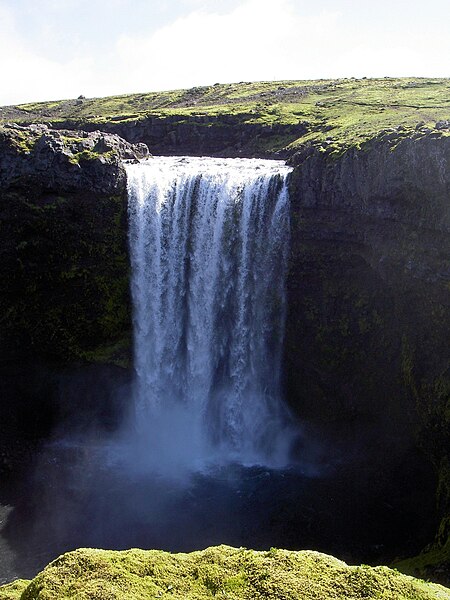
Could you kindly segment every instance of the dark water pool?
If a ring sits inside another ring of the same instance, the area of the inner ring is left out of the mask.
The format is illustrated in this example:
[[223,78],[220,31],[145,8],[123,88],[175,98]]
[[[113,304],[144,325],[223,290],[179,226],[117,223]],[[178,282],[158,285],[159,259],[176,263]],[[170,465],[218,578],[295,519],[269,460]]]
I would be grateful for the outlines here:
[[119,549],[134,547],[163,549],[173,551],[188,551],[222,543],[259,549],[282,547],[289,549],[314,549],[333,554],[349,562],[384,563],[399,555],[416,553],[433,535],[433,507],[427,492],[414,488],[414,479],[409,472],[403,478],[377,479],[369,476],[362,465],[331,466],[315,472],[297,467],[273,470],[258,466],[248,467],[233,465],[210,467],[200,472],[178,474],[176,478],[135,469],[130,459],[122,460],[119,453],[91,444],[56,443],[44,448],[28,476],[17,482],[0,501],[0,583],[18,577],[31,577],[50,561],[64,551],[85,546]]

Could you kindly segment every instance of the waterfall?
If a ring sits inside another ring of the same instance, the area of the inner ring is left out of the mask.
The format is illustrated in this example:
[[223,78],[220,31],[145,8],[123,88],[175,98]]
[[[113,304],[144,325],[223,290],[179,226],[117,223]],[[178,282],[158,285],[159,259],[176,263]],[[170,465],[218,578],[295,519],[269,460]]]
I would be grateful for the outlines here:
[[250,159],[226,159],[182,157],[155,157],[141,163],[127,165],[134,335],[134,358],[136,374],[134,406],[136,429],[147,452],[157,461],[173,461],[194,464],[212,462],[238,462],[244,464],[286,464],[291,418],[280,396],[280,369],[286,306],[285,285],[289,243],[289,200],[286,180],[290,169],[281,161]]

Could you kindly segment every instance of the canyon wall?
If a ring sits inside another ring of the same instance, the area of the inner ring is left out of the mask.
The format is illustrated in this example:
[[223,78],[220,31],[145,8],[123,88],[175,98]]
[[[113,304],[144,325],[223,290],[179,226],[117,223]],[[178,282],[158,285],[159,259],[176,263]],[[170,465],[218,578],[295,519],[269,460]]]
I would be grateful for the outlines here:
[[[407,136],[400,130],[385,132],[359,147],[338,154],[326,146],[304,147],[288,159],[295,168],[291,178],[292,232],[288,282],[288,307],[284,359],[285,396],[305,431],[304,453],[315,447],[313,459],[319,463],[352,461],[388,493],[402,477],[417,482],[418,492],[437,488],[441,543],[448,539],[450,490],[449,433],[450,245],[449,241],[450,137],[444,132],[420,132]],[[2,231],[0,266],[3,284],[0,292],[2,401],[0,412],[3,472],[11,471],[24,446],[15,442],[22,437],[45,437],[58,422],[80,410],[113,427],[119,406],[112,404],[112,390],[118,381],[125,386],[130,372],[131,332],[125,174],[120,160],[140,158],[148,151],[140,144],[134,146],[112,134],[53,131],[42,126],[20,127],[4,128],[0,135],[0,216]],[[179,129],[167,136],[166,124],[149,123],[145,132],[128,127],[120,132],[132,142],[151,142],[151,150],[156,153],[251,155],[252,133],[206,123]],[[79,406],[72,390],[84,389]]]
[[[450,337],[450,211],[450,137],[435,135],[405,137],[390,133],[374,139],[359,150],[351,150],[336,159],[331,152],[306,149],[291,158],[296,167],[291,183],[292,217],[292,242],[288,289],[288,311],[285,351],[285,380],[287,396],[296,409],[311,436],[324,440],[320,450],[328,460],[333,453],[344,462],[350,459],[359,464],[375,489],[386,488],[397,494],[402,488],[422,503],[421,490],[427,471],[438,476],[438,513],[441,519],[440,541],[448,544],[450,483],[449,472],[450,425],[448,409],[450,397],[449,343]],[[417,481],[411,489],[405,484],[408,479]]]
[[[78,132],[52,132],[42,125],[24,129],[16,126],[0,131],[0,220],[1,226],[0,271],[2,283],[0,295],[0,397],[0,472],[9,475],[24,462],[23,455],[33,441],[48,436],[64,415],[73,417],[84,410],[100,420],[110,420],[111,416],[109,387],[113,387],[115,378],[124,379],[120,366],[129,364],[131,319],[129,295],[129,266],[127,244],[127,216],[126,177],[120,159],[142,157],[143,148],[132,146],[116,136]],[[83,391],[74,403],[74,394],[62,393],[71,377]]]

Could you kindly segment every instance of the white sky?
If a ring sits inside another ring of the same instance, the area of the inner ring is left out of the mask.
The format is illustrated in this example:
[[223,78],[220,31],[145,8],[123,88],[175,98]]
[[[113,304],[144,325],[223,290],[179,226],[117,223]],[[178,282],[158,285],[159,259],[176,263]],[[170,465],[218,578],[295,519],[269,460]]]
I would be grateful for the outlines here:
[[135,92],[145,92],[230,82],[267,80],[347,77],[408,76],[450,77],[450,0],[23,0],[0,0],[0,105],[75,97],[82,94],[88,97]]

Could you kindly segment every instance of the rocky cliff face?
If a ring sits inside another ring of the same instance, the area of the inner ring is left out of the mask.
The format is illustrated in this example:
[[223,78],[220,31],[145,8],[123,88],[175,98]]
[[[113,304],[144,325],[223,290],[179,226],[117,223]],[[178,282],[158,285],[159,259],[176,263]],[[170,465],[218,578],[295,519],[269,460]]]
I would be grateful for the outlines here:
[[[405,138],[393,133],[376,138],[359,150],[349,151],[337,158],[323,150],[305,150],[290,159],[296,165],[291,184],[292,212],[292,250],[288,283],[288,310],[285,358],[285,379],[287,395],[313,439],[322,438],[318,445],[323,459],[359,463],[372,480],[373,494],[389,488],[393,496],[403,489],[419,507],[423,502],[424,471],[435,472],[439,478],[438,509],[442,520],[441,539],[447,541],[450,481],[448,466],[450,445],[448,408],[450,399],[450,298],[449,290],[450,268],[450,137],[429,135]],[[418,482],[412,488],[405,485],[408,479]]]
[[[248,115],[228,115],[214,116],[183,116],[149,117],[141,120],[113,121],[97,123],[79,123],[85,130],[94,130],[98,128],[120,136],[132,143],[145,143],[154,154],[169,155],[198,155],[229,157],[251,157],[256,156],[269,157],[278,156],[287,157],[290,153],[284,150],[274,151],[274,147],[281,148],[307,132],[307,125],[303,122],[292,124],[268,124],[243,122]],[[53,127],[71,127],[74,123],[68,122],[53,123]]]
[[[341,397],[350,396],[351,380],[362,378],[367,385],[375,353],[385,375],[380,372],[373,383],[373,393],[388,400],[389,394],[380,394],[380,382],[384,380],[391,385],[393,360],[400,369],[401,356],[405,364],[417,354],[413,372],[420,378],[445,375],[449,356],[446,347],[449,331],[449,308],[448,285],[450,273],[450,214],[448,208],[450,189],[450,137],[399,138],[374,140],[363,149],[350,151],[336,159],[324,152],[302,153],[291,158],[296,166],[291,183],[293,233],[289,283],[288,344],[298,344],[308,330],[323,346],[312,360],[317,376],[324,361],[330,360],[334,370],[347,379]],[[337,343],[342,343],[343,354],[334,352]],[[405,377],[398,371],[396,380],[403,381]],[[356,394],[350,404],[359,396],[367,399],[367,394]]]
[[[447,376],[449,354],[447,344],[449,338],[450,216],[448,205],[450,190],[450,137],[438,137],[375,139],[363,149],[350,151],[336,159],[324,152],[302,153],[291,158],[296,166],[291,183],[293,233],[289,283],[289,307],[287,347],[298,348],[294,352],[287,351],[286,359],[315,372],[315,385],[326,390],[331,372],[333,392],[345,407],[346,412],[357,411],[373,402],[391,404],[392,392],[388,393],[389,386],[412,385],[413,376],[420,380]],[[288,374],[288,385],[296,387],[297,383]],[[369,385],[374,369],[378,372]],[[356,391],[362,382],[364,390]],[[332,404],[330,410],[337,413]]]
[[19,127],[13,126],[0,130],[0,216],[2,227],[2,241],[0,267],[4,284],[0,299],[1,313],[4,317],[0,342],[2,361],[29,356],[59,362],[85,357],[104,343],[109,344],[129,329],[127,237],[126,214],[126,175],[120,160],[141,157],[149,153],[145,146],[135,147],[114,135],[50,130],[44,126]]
[[32,185],[40,192],[54,190],[65,193],[88,191],[92,194],[121,194],[126,186],[124,170],[121,165],[121,160],[142,158],[149,155],[147,146],[141,143],[133,145],[116,135],[95,131],[91,132],[67,130],[54,130],[43,124],[24,126],[12,124],[3,126],[0,130],[0,188],[3,194],[10,190]]
[[[1,226],[0,271],[2,283],[0,294],[0,397],[0,469],[9,470],[14,461],[11,444],[22,449],[21,438],[38,437],[50,431],[61,412],[60,400],[58,372],[71,366],[88,362],[124,364],[129,356],[130,338],[129,274],[127,243],[126,178],[121,160],[142,157],[149,151],[143,146],[133,146],[114,135],[66,131],[53,131],[40,125],[27,128],[13,126],[0,129],[0,222]],[[91,391],[91,407],[95,406],[95,393]],[[107,392],[98,392],[106,400]]]

